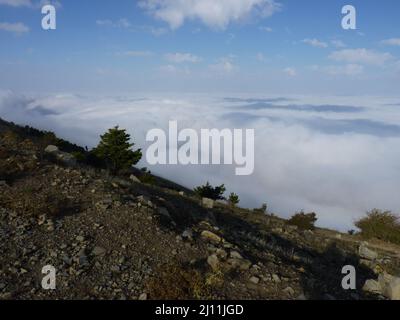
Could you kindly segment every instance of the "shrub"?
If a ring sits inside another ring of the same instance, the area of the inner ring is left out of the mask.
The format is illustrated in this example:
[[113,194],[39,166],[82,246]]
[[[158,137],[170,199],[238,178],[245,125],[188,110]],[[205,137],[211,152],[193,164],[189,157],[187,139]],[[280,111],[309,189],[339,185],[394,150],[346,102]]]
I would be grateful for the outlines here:
[[267,204],[265,203],[260,207],[262,208],[256,208],[252,210],[256,213],[266,214],[267,212]]
[[223,183],[221,186],[213,187],[207,182],[206,186],[201,186],[194,189],[194,192],[201,197],[207,198],[215,200],[220,200],[224,199],[223,194],[225,193],[226,189]]
[[301,211],[292,216],[288,221],[288,224],[297,226],[299,229],[304,230],[314,230],[315,228],[315,223],[317,220],[316,213],[313,212],[311,213],[306,214],[302,211]]
[[127,170],[139,162],[142,156],[141,150],[132,151],[133,143],[130,143],[130,135],[125,132],[127,131],[116,126],[101,136],[101,140],[98,146],[93,151],[97,157],[105,162],[107,168],[112,174],[116,174],[123,170]]
[[239,197],[237,194],[233,193],[232,192],[229,196],[228,200],[230,204],[234,207],[235,206],[240,202]]
[[143,168],[141,171],[143,172],[142,175],[139,176],[139,179],[142,183],[154,185],[156,183],[156,179],[155,178],[152,174],[151,171],[147,170],[147,168]]
[[362,236],[368,239],[372,238],[376,238],[381,240],[390,242],[400,244],[400,224],[398,216],[389,211],[383,211],[378,209],[374,209],[368,212],[367,211],[367,216],[355,222],[356,227],[358,227],[361,231],[361,236]]

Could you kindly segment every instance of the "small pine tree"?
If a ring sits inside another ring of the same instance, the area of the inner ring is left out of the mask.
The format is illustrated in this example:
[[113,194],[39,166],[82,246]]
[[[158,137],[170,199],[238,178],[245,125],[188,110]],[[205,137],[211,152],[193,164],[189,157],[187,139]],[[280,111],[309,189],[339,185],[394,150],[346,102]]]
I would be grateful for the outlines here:
[[314,230],[315,228],[315,222],[318,220],[315,212],[305,214],[304,211],[300,211],[291,217],[287,222],[288,224],[296,226],[300,229],[303,230]]
[[233,193],[232,192],[229,196],[228,200],[232,207],[234,207],[240,202],[239,197],[237,194]]
[[215,200],[222,200],[224,199],[223,194],[225,193],[226,189],[223,183],[221,186],[213,187],[207,182],[206,186],[201,186],[194,189],[194,192],[201,197],[207,198]]
[[101,135],[101,140],[98,146],[94,150],[94,154],[105,163],[108,169],[112,174],[116,174],[123,170],[128,169],[139,162],[142,156],[141,148],[134,151],[131,149],[134,145],[134,143],[130,143],[130,135],[126,133],[126,129],[121,129],[117,126],[111,129],[103,135]]

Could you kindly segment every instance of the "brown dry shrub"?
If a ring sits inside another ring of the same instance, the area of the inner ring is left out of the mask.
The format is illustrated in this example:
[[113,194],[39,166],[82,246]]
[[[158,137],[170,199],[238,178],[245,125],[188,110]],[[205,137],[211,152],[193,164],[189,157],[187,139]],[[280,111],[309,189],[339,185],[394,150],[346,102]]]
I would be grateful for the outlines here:
[[200,271],[175,264],[160,267],[157,273],[157,275],[149,280],[147,284],[147,291],[151,299],[164,300],[178,300],[201,299],[212,299],[213,293],[221,287],[224,281],[223,278],[223,274],[218,272],[208,273],[204,275]]

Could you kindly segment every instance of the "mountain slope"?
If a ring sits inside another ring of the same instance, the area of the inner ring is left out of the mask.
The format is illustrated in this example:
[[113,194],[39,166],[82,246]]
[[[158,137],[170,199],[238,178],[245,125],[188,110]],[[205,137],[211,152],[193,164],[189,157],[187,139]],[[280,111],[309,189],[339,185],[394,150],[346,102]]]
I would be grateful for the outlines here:
[[[357,237],[339,234],[329,230],[301,231],[274,216],[218,204],[212,209],[205,209],[191,191],[166,180],[156,179],[154,186],[135,182],[126,177],[110,177],[106,172],[85,165],[67,166],[44,152],[53,136],[30,128],[23,128],[0,120],[0,298],[5,299],[289,299],[384,299],[383,293],[377,295],[367,293],[361,289],[367,279],[374,279],[385,272],[397,275],[400,270],[399,250],[397,246],[371,242],[368,247],[378,252],[378,257],[368,257],[364,252],[365,246]],[[41,289],[42,268],[48,264],[57,269],[57,290],[49,291]],[[353,265],[357,271],[357,290],[342,289],[342,268],[346,265]],[[56,140],[61,150],[68,152],[85,150],[62,140]]]

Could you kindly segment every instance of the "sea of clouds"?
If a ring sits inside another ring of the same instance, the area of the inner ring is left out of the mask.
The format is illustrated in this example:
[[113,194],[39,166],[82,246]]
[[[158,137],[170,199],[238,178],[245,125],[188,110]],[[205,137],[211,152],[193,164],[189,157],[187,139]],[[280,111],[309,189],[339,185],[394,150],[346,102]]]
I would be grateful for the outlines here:
[[126,129],[134,138],[136,145],[144,150],[151,144],[144,140],[149,129],[161,128],[167,131],[169,120],[177,120],[179,129],[190,128],[196,129],[229,128],[255,129],[255,173],[250,176],[235,176],[235,166],[216,165],[200,166],[149,166],[143,158],[139,166],[148,168],[154,173],[189,187],[200,185],[208,181],[213,184],[225,183],[229,192],[235,192],[240,195],[241,205],[247,207],[259,207],[266,201],[270,210],[283,217],[288,217],[298,210],[316,211],[319,218],[318,225],[343,230],[354,228],[353,221],[372,208],[379,208],[400,212],[400,98],[335,96],[279,96],[227,94],[212,95],[190,94],[135,94],[112,96],[65,94],[36,95],[2,91],[0,95],[0,117],[6,120],[56,132],[61,137],[90,148],[97,144],[100,134],[116,125]]

